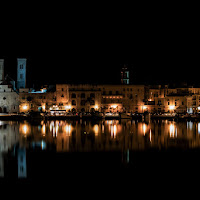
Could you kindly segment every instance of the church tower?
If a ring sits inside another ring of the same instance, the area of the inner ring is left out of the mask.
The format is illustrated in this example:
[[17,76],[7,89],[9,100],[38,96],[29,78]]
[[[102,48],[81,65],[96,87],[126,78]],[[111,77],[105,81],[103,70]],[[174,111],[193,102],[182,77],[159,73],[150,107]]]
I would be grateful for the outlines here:
[[0,82],[1,84],[4,79],[4,59],[0,59]]
[[25,88],[26,86],[26,64],[27,60],[23,58],[24,59],[18,58],[17,61],[17,89],[21,88]]
[[125,65],[124,65],[121,70],[121,84],[129,85],[130,83],[130,72],[127,66]]

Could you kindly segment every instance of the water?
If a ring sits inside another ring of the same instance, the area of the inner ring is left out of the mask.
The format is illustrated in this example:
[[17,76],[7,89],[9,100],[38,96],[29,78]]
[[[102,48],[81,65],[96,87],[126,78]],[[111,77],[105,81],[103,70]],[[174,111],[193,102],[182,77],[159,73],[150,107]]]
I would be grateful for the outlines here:
[[167,170],[171,172],[189,169],[198,169],[200,166],[198,162],[200,155],[199,149],[200,145],[200,122],[185,121],[183,122],[177,122],[166,120],[151,121],[150,123],[145,123],[141,121],[130,120],[84,121],[77,121],[0,121],[0,180],[26,180],[30,181],[47,180],[59,180],[63,178],[69,178],[72,174],[71,182],[76,177],[92,178],[96,177],[100,178],[105,177],[105,174],[116,178],[116,174],[129,173],[136,175],[141,171],[147,174],[151,171],[158,172],[158,170],[165,171]]

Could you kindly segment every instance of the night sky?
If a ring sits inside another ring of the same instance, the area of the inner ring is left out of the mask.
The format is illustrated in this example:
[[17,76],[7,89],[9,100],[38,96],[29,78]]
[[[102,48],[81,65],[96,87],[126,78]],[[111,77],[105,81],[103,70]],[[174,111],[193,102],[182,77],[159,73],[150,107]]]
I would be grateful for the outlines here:
[[138,84],[142,83],[151,84],[161,83],[165,84],[169,82],[179,83],[184,82],[198,83],[200,70],[199,65],[199,24],[195,11],[190,11],[176,7],[169,10],[168,8],[157,10],[157,9],[140,12],[135,12],[135,6],[132,10],[115,10],[110,7],[103,11],[92,10],[72,9],[72,11],[62,9],[55,13],[42,7],[34,13],[29,10],[25,13],[18,12],[17,19],[13,18],[9,22],[5,23],[4,31],[1,31],[2,44],[1,48],[0,57],[5,59],[5,70],[11,77],[16,78],[16,57],[25,57],[29,60],[27,64],[28,72],[27,78],[30,87],[34,84],[40,83],[45,84],[60,82],[79,83],[116,84],[120,83],[120,69],[125,63],[130,66],[133,73],[133,83]]

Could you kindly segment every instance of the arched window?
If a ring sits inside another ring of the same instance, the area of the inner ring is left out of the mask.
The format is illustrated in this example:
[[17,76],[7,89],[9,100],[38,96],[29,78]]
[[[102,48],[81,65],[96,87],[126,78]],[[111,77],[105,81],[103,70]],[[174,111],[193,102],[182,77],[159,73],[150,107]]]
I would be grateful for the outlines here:
[[76,101],[74,100],[72,100],[72,105],[76,105]]

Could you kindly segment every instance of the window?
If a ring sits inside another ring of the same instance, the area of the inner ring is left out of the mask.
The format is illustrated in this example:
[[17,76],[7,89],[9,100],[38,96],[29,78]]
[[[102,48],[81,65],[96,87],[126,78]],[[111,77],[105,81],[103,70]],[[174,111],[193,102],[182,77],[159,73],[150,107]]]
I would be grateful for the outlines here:
[[72,100],[72,105],[76,105],[76,101],[74,100]]
[[81,98],[85,98],[85,93],[81,93]]
[[91,93],[90,96],[91,98],[95,98],[95,93]]
[[23,69],[23,65],[21,63],[20,68],[21,69]]
[[62,93],[61,97],[63,98],[64,96]]
[[95,101],[93,100],[91,100],[90,103],[90,105],[95,105]]
[[23,74],[20,74],[20,79],[23,79]]

